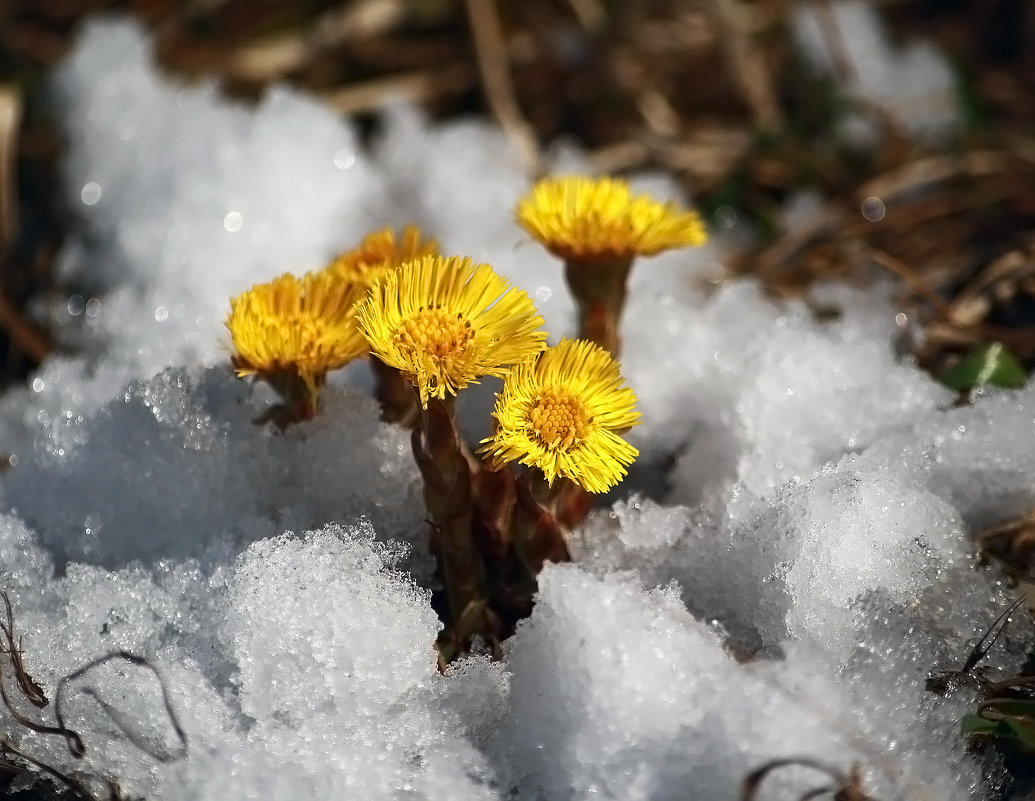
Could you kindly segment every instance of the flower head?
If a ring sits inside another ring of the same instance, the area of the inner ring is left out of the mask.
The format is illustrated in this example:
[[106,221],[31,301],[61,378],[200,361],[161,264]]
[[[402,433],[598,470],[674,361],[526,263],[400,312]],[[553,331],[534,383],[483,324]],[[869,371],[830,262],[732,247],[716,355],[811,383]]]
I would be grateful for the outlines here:
[[359,326],[368,339],[371,349],[382,361],[406,374],[419,389],[421,404],[426,408],[429,397],[443,398],[486,375],[502,376],[510,365],[529,359],[544,348],[546,334],[538,329],[543,323],[526,292],[512,287],[487,264],[473,266],[469,258],[427,256],[386,274],[372,286],[368,298],[356,309]]
[[633,196],[628,184],[623,180],[606,177],[593,179],[573,176],[541,180],[517,205],[516,216],[518,223],[550,251],[564,260],[582,261],[630,259],[638,255],[652,255],[668,249],[701,245],[707,240],[701,218],[692,210],[680,210],[671,203],[662,204],[646,195]]
[[581,340],[562,340],[558,345],[545,351],[537,360],[519,365],[507,376],[493,413],[498,423],[495,435],[483,441],[481,453],[489,455],[495,466],[514,461],[539,468],[551,485],[558,476],[564,477],[595,493],[603,492],[618,484],[638,454],[638,450],[619,436],[639,421],[635,393],[623,384],[619,364],[604,349],[593,343]]
[[420,229],[413,225],[405,227],[397,239],[394,230],[389,228],[367,235],[358,246],[339,255],[326,269],[341,280],[368,286],[387,272],[405,262],[439,253],[436,239],[423,239]]
[[238,377],[255,374],[268,379],[284,373],[298,375],[312,391],[321,384],[327,371],[339,368],[368,350],[366,341],[356,325],[353,308],[364,292],[364,287],[342,283],[324,272],[309,274],[300,279],[290,274],[284,274],[270,282],[257,285],[231,300],[231,310],[226,323],[235,351],[232,362]]

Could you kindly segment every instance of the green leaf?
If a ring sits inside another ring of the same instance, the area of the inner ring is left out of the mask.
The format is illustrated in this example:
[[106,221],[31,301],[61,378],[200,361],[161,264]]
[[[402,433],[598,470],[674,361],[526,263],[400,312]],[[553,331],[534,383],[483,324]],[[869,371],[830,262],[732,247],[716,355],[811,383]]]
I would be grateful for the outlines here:
[[960,361],[944,372],[941,378],[942,383],[955,390],[964,392],[976,387],[988,385],[1006,388],[1018,388],[1024,386],[1028,378],[1025,368],[1008,348],[1000,342],[991,342],[976,346],[966,353]]
[[1035,748],[1035,702],[1009,699],[996,699],[982,705],[978,714],[966,715],[961,722],[961,728],[964,734],[991,736],[1020,743],[1029,748]]
[[961,721],[961,729],[964,734],[975,735],[983,735],[996,736],[999,732],[999,728],[998,723],[986,720],[975,714],[967,714]]

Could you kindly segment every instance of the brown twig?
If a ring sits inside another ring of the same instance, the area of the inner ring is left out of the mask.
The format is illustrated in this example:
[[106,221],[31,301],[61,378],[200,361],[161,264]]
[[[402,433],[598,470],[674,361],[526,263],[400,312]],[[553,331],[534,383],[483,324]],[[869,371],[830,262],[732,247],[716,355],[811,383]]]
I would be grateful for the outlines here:
[[848,56],[847,49],[843,34],[835,16],[830,0],[811,0],[811,4],[822,35],[826,41],[827,47],[831,55],[834,73],[842,83],[858,83],[858,77],[855,67]]
[[[29,702],[38,708],[46,707],[49,702],[44,691],[27,670],[24,664],[20,638],[16,647],[15,644],[13,610],[9,597],[6,592],[0,591],[0,596],[6,609],[6,625],[0,622],[0,629],[7,644],[6,650],[11,659],[12,666],[20,690]],[[0,646],[0,653],[5,649]]]
[[568,0],[569,5],[580,24],[587,32],[596,32],[600,30],[607,24],[608,14],[601,0]]
[[443,95],[457,94],[466,90],[473,82],[473,74],[464,64],[456,64],[437,71],[423,70],[388,76],[327,90],[321,95],[325,102],[344,114],[354,114],[370,112],[384,106],[387,100],[400,99],[416,102],[424,102]]
[[723,48],[730,72],[745,103],[752,111],[755,124],[759,129],[769,131],[777,130],[783,126],[783,115],[773,87],[773,77],[765,59],[765,52],[743,28],[740,20],[750,9],[734,0],[713,0],[714,12],[723,43]]
[[824,774],[835,782],[835,785],[816,788],[807,791],[799,797],[799,801],[815,798],[821,795],[830,794],[838,801],[873,801],[872,797],[866,794],[863,789],[861,768],[854,764],[847,774],[832,766],[818,760],[806,757],[774,759],[753,771],[742,781],[740,797],[742,801],[755,801],[762,783],[771,772],[786,767],[802,767],[811,769]]
[[901,279],[907,284],[918,294],[923,297],[940,316],[946,319],[951,319],[951,308],[942,296],[920,275],[907,264],[888,253],[877,248],[870,248],[866,253],[874,263]]
[[0,260],[4,257],[13,243],[16,235],[18,224],[18,201],[16,171],[17,145],[21,114],[21,102],[19,93],[13,85],[0,86]]
[[[96,692],[88,688],[85,692],[96,700],[127,739],[131,743],[160,762],[171,762],[187,757],[188,738],[174,710],[169,692],[160,672],[150,661],[145,658],[126,651],[119,650],[95,658],[60,680],[55,692],[54,713],[55,719],[63,731],[75,733],[65,727],[62,706],[63,694],[68,684],[82,677],[95,668],[114,660],[122,660],[138,667],[143,667],[154,674],[160,684],[164,709],[181,745],[180,751],[170,754],[161,753],[141,742],[121,724],[110,706],[100,699]],[[76,734],[74,740],[69,739],[69,749],[73,755],[78,757],[85,753],[85,746]]]
[[1011,250],[993,261],[982,270],[958,292],[951,305],[953,319],[961,321],[979,321],[987,315],[991,302],[991,296],[999,284],[1016,283],[1035,274],[1035,247],[1029,246],[1028,250]]
[[233,50],[229,55],[225,68],[228,74],[236,78],[256,82],[267,82],[304,67],[313,61],[321,53],[352,41],[378,36],[392,29],[405,17],[407,4],[401,0],[356,0],[331,9],[318,17],[304,30],[294,30],[247,43]]
[[4,292],[0,291],[0,326],[7,334],[15,345],[23,352],[39,364],[51,353],[51,344],[46,334],[24,316],[21,312],[10,300]]
[[517,102],[507,60],[505,40],[494,0],[465,0],[484,91],[491,110],[496,119],[516,148],[526,167],[534,178],[542,177],[546,171],[534,129],[526,120]]

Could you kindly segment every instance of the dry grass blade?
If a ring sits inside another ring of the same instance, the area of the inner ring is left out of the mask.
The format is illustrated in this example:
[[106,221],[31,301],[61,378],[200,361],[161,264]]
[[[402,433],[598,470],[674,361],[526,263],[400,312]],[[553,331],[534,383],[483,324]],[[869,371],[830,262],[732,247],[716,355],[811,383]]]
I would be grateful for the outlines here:
[[0,326],[7,334],[18,348],[38,363],[42,362],[50,353],[52,348],[51,343],[47,335],[25,316],[10,299],[0,290]]
[[[0,652],[10,657],[11,667],[15,674],[19,689],[27,700],[39,709],[48,704],[44,691],[25,669],[22,659],[20,643],[16,644],[13,610],[7,592],[0,591],[5,608],[6,622],[0,622],[0,635],[3,641]],[[77,780],[44,763],[22,750],[6,737],[0,735],[0,753],[13,756],[58,780],[78,795],[90,801],[98,800]],[[74,744],[82,749],[82,741],[77,733],[63,726],[53,727],[38,723],[26,717],[13,704],[7,693],[2,671],[0,671],[0,697],[7,711],[16,722],[30,730],[42,734],[63,736],[70,747]],[[20,772],[25,770],[24,765],[3,758],[0,762],[0,769],[10,772]],[[81,756],[72,750],[74,756]]]
[[835,71],[839,79],[844,83],[857,82],[858,78],[854,65],[848,56],[846,45],[843,34],[832,7],[830,0],[811,0],[816,18],[831,55]]
[[608,13],[601,0],[568,0],[569,5],[582,26],[589,32],[596,32],[605,27],[608,21]]
[[545,174],[545,167],[534,130],[524,117],[517,102],[507,60],[507,50],[495,0],[466,0],[466,4],[480,72],[487,101],[497,121],[517,148],[524,164],[534,178],[540,177]]
[[[72,756],[78,759],[84,756],[86,747],[81,736],[65,725],[62,704],[63,693],[68,684],[84,676],[90,671],[110,661],[123,660],[152,672],[159,681],[166,713],[179,741],[180,749],[169,753],[162,753],[144,743],[121,724],[115,711],[88,688],[85,692],[96,700],[130,743],[161,762],[170,762],[185,758],[188,746],[187,736],[173,708],[166,685],[157,669],[145,658],[123,651],[117,651],[92,660],[60,681],[55,694],[54,715],[58,726],[50,726],[31,720],[17,709],[8,693],[0,670],[0,697],[8,713],[17,723],[34,732],[46,735],[58,735],[64,738]],[[0,654],[8,656],[22,695],[38,709],[48,704],[44,691],[27,672],[22,661],[20,646],[16,644],[14,617],[11,602],[6,592],[0,591],[5,610],[4,619],[0,620]],[[67,775],[27,753],[5,736],[0,735],[0,754],[12,756],[58,780],[87,801],[101,801],[89,790],[74,776]],[[0,758],[0,771],[21,772],[26,768],[17,761]],[[117,787],[117,782],[109,778],[93,777],[101,779],[108,787],[108,799],[123,798]]]
[[860,203],[868,197],[878,197],[889,207],[900,198],[935,189],[938,185],[964,178],[975,179],[1005,174],[1016,167],[1017,162],[1016,151],[994,150],[973,150],[960,155],[945,155],[923,156],[896,166],[860,185],[855,194]]
[[873,262],[901,279],[923,298],[944,318],[952,318],[952,311],[949,305],[935,289],[919,274],[902,261],[887,253],[877,248],[873,248],[868,251],[868,256]]
[[421,71],[383,77],[369,81],[331,89],[322,94],[324,101],[344,114],[355,114],[368,113],[384,106],[387,101],[401,99],[413,102],[426,102],[442,95],[455,94],[465,91],[473,83],[474,77],[466,65],[458,63],[438,71]]
[[977,323],[985,318],[994,302],[998,298],[1012,297],[1020,286],[1035,277],[1035,244],[1026,250],[1013,250],[993,261],[959,292],[951,304],[951,318],[962,323]]
[[968,686],[974,689],[986,690],[989,685],[975,670],[980,662],[988,653],[1009,624],[1011,617],[1027,599],[1023,594],[997,617],[973,647],[960,670],[955,670],[930,674],[926,680],[926,689],[939,695],[948,695],[960,686]]
[[[2,672],[0,672],[0,698],[10,715],[21,725],[39,734],[60,736],[64,738],[73,756],[80,757],[85,753],[85,747],[81,738],[77,732],[64,726],[59,717],[57,727],[51,726],[34,721],[23,714],[15,707],[7,691]],[[1,652],[10,655],[13,669],[18,677],[19,689],[27,686],[30,690],[28,698],[38,708],[45,705],[46,699],[41,688],[35,683],[21,665],[21,655],[14,636],[13,617],[7,595],[3,594],[9,617],[6,625],[0,625],[0,633],[5,641]]]
[[845,216],[836,206],[829,205],[814,217],[811,222],[798,226],[741,266],[741,271],[756,273],[764,277],[772,274],[788,264],[800,253],[817,241],[825,238],[839,228]]
[[0,260],[4,257],[14,242],[18,225],[18,203],[16,163],[18,136],[21,116],[21,98],[16,88],[12,85],[0,86]]
[[824,786],[808,790],[799,797],[799,801],[804,801],[828,794],[832,795],[835,801],[875,801],[863,791],[861,769],[859,765],[853,765],[847,776],[835,767],[808,757],[776,759],[766,763],[746,776],[742,782],[740,795],[741,801],[756,801],[761,784],[775,770],[788,767],[804,767],[825,774],[835,782],[835,786]]
[[766,61],[764,49],[757,46],[741,21],[754,7],[732,0],[713,0],[718,29],[722,37],[729,69],[746,104],[752,110],[755,124],[760,130],[775,131],[783,126],[783,116],[774,89],[773,77]]
[[[0,627],[7,644],[6,652],[10,656],[17,682],[22,693],[30,703],[39,708],[47,706],[49,702],[42,688],[32,677],[24,665],[22,657],[21,641],[19,637],[16,648],[15,644],[13,610],[7,593],[0,591],[0,596],[6,609],[6,625],[0,622]],[[0,652],[5,651],[0,647]]]
[[225,66],[227,73],[234,78],[256,82],[266,82],[276,80],[311,63],[320,53],[351,41],[371,38],[385,34],[401,22],[406,13],[406,3],[401,0],[354,0],[319,16],[304,30],[291,30],[245,43],[231,53]]
[[[83,677],[93,670],[111,661],[122,660],[152,672],[159,682],[165,711],[181,746],[179,751],[167,754],[159,752],[144,743],[123,725],[110,705],[106,704],[93,690],[88,688],[85,692],[94,698],[130,743],[160,762],[172,762],[185,758],[188,750],[188,738],[176,714],[166,685],[159,671],[149,660],[126,651],[117,651],[95,658],[61,680],[55,693],[54,715],[60,727],[64,728],[63,698],[69,684]],[[85,751],[80,738],[78,755],[70,742],[70,749],[74,755],[81,756]]]

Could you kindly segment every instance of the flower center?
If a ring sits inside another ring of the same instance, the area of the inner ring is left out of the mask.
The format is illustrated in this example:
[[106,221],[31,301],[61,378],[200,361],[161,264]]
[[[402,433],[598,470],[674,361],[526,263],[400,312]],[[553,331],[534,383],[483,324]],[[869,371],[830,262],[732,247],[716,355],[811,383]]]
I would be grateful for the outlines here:
[[585,437],[592,419],[588,416],[582,404],[570,395],[547,390],[539,396],[529,411],[529,421],[534,435],[550,450],[569,450],[580,443]]
[[395,334],[397,344],[413,353],[425,353],[439,360],[464,353],[474,336],[474,331],[470,323],[460,313],[452,314],[445,311],[439,306],[421,307],[413,316],[400,325]]

